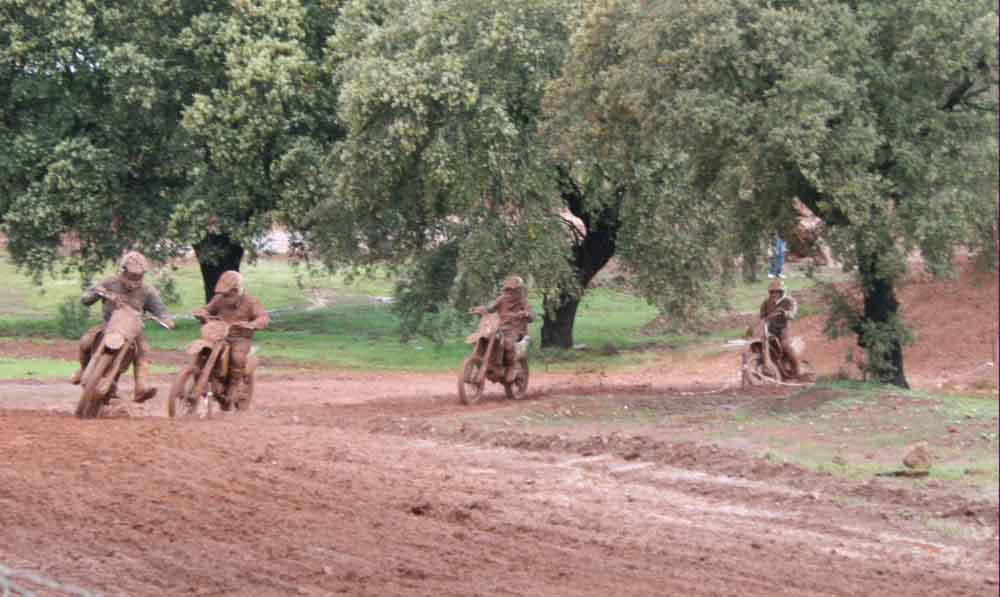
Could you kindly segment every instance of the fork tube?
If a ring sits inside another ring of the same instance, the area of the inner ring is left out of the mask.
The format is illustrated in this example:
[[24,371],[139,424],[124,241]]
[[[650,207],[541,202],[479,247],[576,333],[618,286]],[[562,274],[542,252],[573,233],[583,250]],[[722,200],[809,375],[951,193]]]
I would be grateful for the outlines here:
[[492,334],[483,359],[483,363],[479,372],[476,382],[478,384],[484,383],[486,373],[490,366],[490,362],[494,348],[497,342],[496,338],[496,334]]
[[773,364],[770,355],[770,335],[766,321],[762,323],[763,330],[762,337],[762,350],[764,358],[764,364],[767,371],[771,371],[773,368]]
[[198,380],[195,390],[194,395],[200,397],[202,394],[213,369],[224,342],[218,342],[213,348],[211,353],[206,361]]

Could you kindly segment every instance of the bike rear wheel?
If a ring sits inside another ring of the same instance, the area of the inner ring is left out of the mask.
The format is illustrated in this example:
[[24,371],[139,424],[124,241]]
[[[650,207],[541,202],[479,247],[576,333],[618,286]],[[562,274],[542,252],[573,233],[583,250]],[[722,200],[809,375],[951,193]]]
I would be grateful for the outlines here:
[[460,401],[464,404],[473,404],[479,401],[482,395],[485,384],[485,380],[477,382],[483,365],[483,359],[478,356],[470,356],[463,362],[463,366],[458,378],[458,390]]
[[503,384],[507,399],[523,399],[527,393],[530,372],[527,360],[522,360],[519,364],[519,370],[513,382]]

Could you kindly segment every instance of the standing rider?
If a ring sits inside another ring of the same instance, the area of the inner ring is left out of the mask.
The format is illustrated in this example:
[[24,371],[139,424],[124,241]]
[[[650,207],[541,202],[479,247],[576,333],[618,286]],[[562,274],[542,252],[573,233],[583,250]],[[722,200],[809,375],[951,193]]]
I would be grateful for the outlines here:
[[246,377],[247,360],[252,347],[252,339],[255,331],[265,329],[269,323],[269,317],[259,300],[245,292],[243,277],[239,272],[230,270],[221,275],[214,290],[215,294],[208,304],[192,313],[194,317],[204,322],[210,317],[217,317],[228,323],[232,324],[227,339],[230,346],[230,387],[236,387],[235,384],[248,381]]
[[[82,304],[89,306],[99,300],[103,301],[103,323],[89,329],[81,338],[79,344],[79,359],[81,367],[71,378],[71,383],[77,385],[81,383],[82,375],[90,359],[97,335],[102,333],[115,310],[120,306],[119,299],[141,313],[150,312],[172,329],[175,325],[173,319],[162,302],[156,289],[143,283],[144,275],[149,268],[146,258],[138,251],[129,251],[121,258],[118,276],[108,278],[84,292],[81,298]],[[144,331],[136,340],[136,352],[133,368],[135,381],[134,402],[144,402],[155,396],[157,388],[148,386],[148,374],[151,363],[149,357],[150,348]],[[110,300],[100,295],[101,291],[108,292],[117,297]]]
[[500,330],[503,336],[503,364],[506,369],[506,383],[512,383],[516,377],[516,371],[514,366],[514,343],[520,340],[527,332],[527,323],[534,321],[534,315],[526,297],[526,292],[522,278],[516,275],[507,277],[502,287],[501,293],[491,304],[473,308],[471,312],[481,314],[497,312],[500,319]]
[[779,338],[783,350],[788,357],[793,371],[793,375],[797,376],[800,370],[799,363],[799,356],[791,346],[789,336],[789,321],[797,315],[797,303],[795,299],[786,293],[785,287],[779,278],[770,283],[768,290],[768,298],[763,301],[760,307],[760,319],[767,321],[768,331],[773,335]]

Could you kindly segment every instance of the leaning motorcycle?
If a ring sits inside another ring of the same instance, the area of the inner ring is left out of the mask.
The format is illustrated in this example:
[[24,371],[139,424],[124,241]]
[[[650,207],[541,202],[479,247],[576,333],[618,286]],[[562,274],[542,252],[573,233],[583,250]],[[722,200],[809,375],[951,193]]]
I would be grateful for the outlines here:
[[231,366],[230,360],[231,348],[227,339],[231,328],[245,326],[242,322],[227,322],[215,316],[206,319],[201,328],[201,337],[188,345],[186,352],[193,357],[191,363],[182,370],[171,386],[167,403],[169,417],[210,417],[216,404],[224,411],[234,410],[244,411],[250,408],[254,396],[255,373],[259,360],[252,349],[248,357],[244,380],[230,380]]
[[[757,338],[749,344],[748,349],[742,356],[742,383],[743,387],[783,381],[795,376],[794,366],[789,351],[794,351],[798,354],[802,354],[804,341],[799,337],[793,337],[788,347],[784,346],[778,337],[770,333],[768,325],[768,319],[763,319],[758,323]],[[780,312],[775,312],[773,316],[781,317]]]
[[[128,303],[118,295],[105,289],[98,287],[95,291],[99,296],[117,305],[105,327],[95,338],[90,359],[81,377],[82,393],[75,412],[78,418],[98,418],[113,398],[117,398],[116,391],[118,379],[135,360],[138,340],[143,330],[143,314]],[[151,315],[145,316],[155,321],[164,327],[169,328],[166,323]]]
[[486,380],[503,384],[506,398],[519,399],[526,395],[530,375],[527,354],[527,348],[530,340],[527,334],[514,343],[515,353],[512,366],[515,370],[513,382],[507,383],[508,367],[504,367],[503,350],[503,333],[498,314],[478,312],[481,318],[477,330],[467,337],[466,343],[473,345],[472,354],[464,360],[458,379],[458,392],[460,400],[463,404],[474,404],[481,398]]

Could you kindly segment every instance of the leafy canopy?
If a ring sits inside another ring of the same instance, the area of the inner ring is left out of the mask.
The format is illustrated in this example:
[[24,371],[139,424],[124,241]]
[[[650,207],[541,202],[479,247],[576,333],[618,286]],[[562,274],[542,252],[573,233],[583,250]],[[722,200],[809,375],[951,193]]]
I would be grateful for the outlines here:
[[[933,271],[946,272],[957,243],[995,253],[997,229],[981,222],[996,222],[996,156],[997,10],[986,1],[674,0],[663,2],[616,0],[594,4],[573,37],[564,75],[552,85],[548,102],[554,143],[564,153],[617,169],[629,178],[634,215],[630,239],[626,257],[638,267],[645,292],[667,308],[704,296],[709,287],[697,280],[714,277],[740,249],[740,221],[777,222],[791,215],[791,197],[800,197],[832,225],[833,242],[849,268],[860,265],[864,285],[878,279],[899,280],[908,250],[919,248]],[[655,268],[640,267],[651,258],[660,262]]]
[[[542,290],[557,288],[570,279],[567,232],[561,217],[556,173],[550,162],[547,145],[538,133],[542,94],[562,63],[568,33],[565,19],[569,3],[538,0],[486,3],[470,0],[356,1],[345,4],[332,43],[332,69],[340,86],[339,113],[348,133],[336,151],[336,178],[332,195],[315,213],[309,238],[331,264],[409,263],[413,260],[430,259],[424,270],[458,277],[445,283],[430,298],[434,301],[454,300],[464,305],[487,296],[500,278],[514,271],[531,277]],[[442,255],[455,266],[440,263]]]
[[127,247],[136,247],[159,259],[170,256],[186,245],[201,243],[208,234],[221,235],[254,255],[256,243],[276,223],[294,224],[308,212],[320,192],[330,143],[341,135],[331,107],[336,92],[323,68],[326,46],[338,10],[329,1],[247,0],[200,2],[137,1],[133,2],[10,2],[0,14],[0,140],[9,150],[0,155],[0,212],[14,262],[39,277],[60,262],[89,276]]

